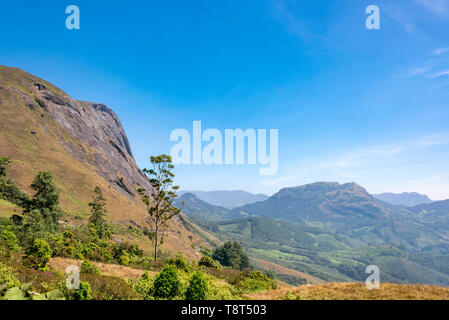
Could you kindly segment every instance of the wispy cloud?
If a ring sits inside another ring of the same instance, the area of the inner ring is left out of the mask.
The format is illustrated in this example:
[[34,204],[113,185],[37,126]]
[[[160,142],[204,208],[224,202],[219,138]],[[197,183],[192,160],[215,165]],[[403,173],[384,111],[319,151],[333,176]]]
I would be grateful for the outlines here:
[[449,76],[449,47],[442,48],[438,48],[432,51],[425,61],[420,65],[415,66],[398,76],[403,78],[416,77],[420,76],[429,79],[435,79],[446,76]]
[[430,11],[437,14],[442,15],[448,13],[449,4],[449,0],[414,0],[415,3],[417,3],[425,8]]
[[[268,180],[259,181],[262,185],[273,187],[284,187],[287,185],[294,185],[307,183],[322,180],[328,181],[338,179],[345,181],[358,181],[361,176],[372,175],[379,170],[383,171],[386,167],[404,164],[404,158],[409,162],[410,156],[421,154],[429,148],[434,147],[441,146],[449,144],[449,132],[444,132],[431,135],[422,136],[412,140],[385,145],[370,146],[357,148],[344,152],[338,156],[334,156],[327,159],[311,159],[302,161],[303,164],[300,169],[293,170],[291,174]],[[432,189],[434,194],[437,193]]]
[[287,32],[300,36],[302,38],[308,38],[310,35],[304,21],[299,19],[293,14],[289,7],[287,2],[283,0],[272,0],[271,3],[272,9],[272,13],[275,19],[282,23],[285,28]]
[[438,48],[432,51],[432,54],[435,55],[440,55],[449,51],[449,47],[444,47],[446,48]]

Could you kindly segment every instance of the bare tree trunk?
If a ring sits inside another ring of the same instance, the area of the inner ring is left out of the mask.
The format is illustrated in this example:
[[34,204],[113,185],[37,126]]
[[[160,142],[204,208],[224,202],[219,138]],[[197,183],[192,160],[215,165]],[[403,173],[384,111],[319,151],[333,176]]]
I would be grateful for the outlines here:
[[158,245],[158,227],[156,224],[155,233],[155,240],[154,257],[154,261],[157,262]]

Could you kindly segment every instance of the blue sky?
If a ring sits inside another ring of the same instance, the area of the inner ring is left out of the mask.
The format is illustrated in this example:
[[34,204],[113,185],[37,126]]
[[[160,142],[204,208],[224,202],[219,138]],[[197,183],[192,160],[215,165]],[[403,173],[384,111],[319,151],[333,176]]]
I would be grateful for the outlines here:
[[[56,84],[74,98],[105,103],[117,113],[128,134],[136,160],[141,167],[149,167],[149,155],[169,153],[174,143],[170,142],[170,133],[178,127],[192,131],[192,121],[200,119],[204,128],[279,129],[279,170],[275,176],[259,176],[258,165],[229,166],[183,165],[176,167],[177,181],[183,189],[222,190],[240,189],[271,194],[280,188],[318,181],[358,182],[372,193],[414,191],[428,194],[433,199],[449,199],[449,0],[388,0],[289,1],[285,0],[221,1],[44,1],[34,2],[18,0],[0,4],[0,64],[18,67]],[[81,13],[81,30],[65,29],[65,7],[72,4],[79,6]],[[365,9],[370,3],[380,7],[381,30],[365,29]]]

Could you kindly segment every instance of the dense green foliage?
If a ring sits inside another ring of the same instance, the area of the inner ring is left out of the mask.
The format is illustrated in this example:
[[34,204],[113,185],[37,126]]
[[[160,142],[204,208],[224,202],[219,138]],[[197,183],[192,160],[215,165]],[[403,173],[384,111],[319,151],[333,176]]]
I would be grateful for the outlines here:
[[86,260],[84,260],[81,266],[80,272],[84,274],[100,275],[100,271],[95,263],[92,263]]
[[76,289],[74,294],[73,296],[74,300],[92,300],[92,297],[90,291],[90,284],[87,282],[80,281],[80,284],[79,289]]
[[215,249],[212,256],[213,259],[218,261],[221,265],[226,266],[233,267],[231,268],[242,270],[250,266],[248,257],[243,250],[242,246],[238,242],[234,242],[228,241],[223,245]]
[[205,300],[207,295],[208,290],[208,286],[207,282],[202,273],[202,272],[199,271],[195,273],[190,281],[189,286],[187,289],[185,296],[186,300]]
[[204,255],[203,255],[199,261],[198,264],[199,266],[203,266],[213,268],[220,269],[221,267],[221,265],[216,261],[212,258],[208,256]]
[[236,288],[242,293],[253,293],[261,291],[266,291],[276,289],[277,285],[275,281],[271,278],[259,271],[254,271],[247,274],[243,274],[235,280],[236,284]]
[[1,262],[0,263],[0,288],[8,289],[19,285],[20,283],[14,270],[14,269],[5,264]]
[[154,281],[154,295],[156,298],[171,299],[178,295],[180,287],[180,283],[178,277],[177,271],[175,267],[171,265],[167,265],[157,276]]
[[48,232],[55,233],[59,230],[58,220],[63,214],[61,209],[59,206],[59,197],[60,193],[53,181],[53,175],[49,172],[39,172],[31,185],[35,193],[25,210],[26,218],[25,226],[28,231],[34,233],[34,234]]
[[29,267],[42,271],[47,271],[48,267],[47,265],[52,255],[52,251],[50,247],[46,241],[41,239],[36,238],[30,247],[26,249],[26,262]]

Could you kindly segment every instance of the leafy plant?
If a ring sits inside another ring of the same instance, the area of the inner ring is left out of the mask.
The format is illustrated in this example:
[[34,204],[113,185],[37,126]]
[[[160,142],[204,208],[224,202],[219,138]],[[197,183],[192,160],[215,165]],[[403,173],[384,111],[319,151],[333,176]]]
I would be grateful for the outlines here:
[[79,289],[76,289],[74,294],[73,296],[74,300],[92,300],[92,299],[90,291],[90,284],[87,282],[80,281],[80,284]]
[[26,250],[26,264],[32,268],[42,271],[47,271],[48,267],[47,265],[52,255],[52,251],[50,247],[46,241],[41,239],[35,238],[31,246]]
[[5,264],[1,262],[0,263],[0,287],[3,287],[2,286],[7,289],[14,287],[19,285],[19,280],[17,279],[17,275],[14,269]]
[[202,273],[199,271],[195,273],[190,281],[189,286],[187,289],[185,296],[186,300],[205,300],[208,290],[208,284]]
[[100,275],[100,271],[96,264],[90,262],[86,260],[84,260],[81,266],[80,272],[86,274]]
[[154,296],[157,298],[167,299],[171,299],[175,297],[175,296],[179,294],[180,284],[176,268],[171,265],[167,265],[156,277],[154,283]]

